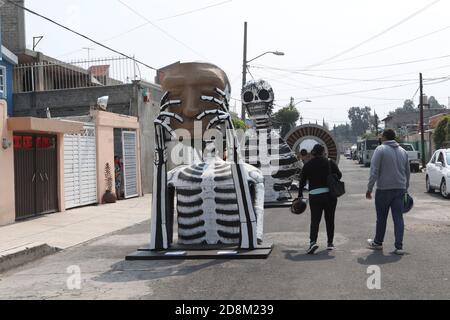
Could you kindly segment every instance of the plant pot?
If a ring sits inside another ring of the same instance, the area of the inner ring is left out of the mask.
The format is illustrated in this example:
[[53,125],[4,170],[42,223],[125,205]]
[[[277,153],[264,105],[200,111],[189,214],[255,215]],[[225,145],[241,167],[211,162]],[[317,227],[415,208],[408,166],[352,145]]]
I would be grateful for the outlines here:
[[103,204],[110,204],[115,203],[117,202],[117,198],[116,198],[115,194],[110,191],[106,191],[104,195],[102,200]]

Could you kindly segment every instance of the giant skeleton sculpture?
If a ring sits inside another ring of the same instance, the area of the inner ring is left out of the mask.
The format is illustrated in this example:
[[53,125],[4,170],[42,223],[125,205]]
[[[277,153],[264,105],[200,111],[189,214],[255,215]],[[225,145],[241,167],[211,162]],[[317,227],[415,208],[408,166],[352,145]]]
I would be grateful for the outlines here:
[[[154,188],[152,214],[151,244],[150,249],[154,251],[168,250],[173,244],[173,219],[176,199],[176,207],[178,215],[178,244],[183,246],[236,245],[240,249],[255,249],[263,242],[264,204],[264,177],[258,169],[243,162],[240,157],[238,141],[229,111],[230,84],[225,73],[216,66],[205,63],[179,63],[164,71],[162,86],[166,92],[162,100],[160,113],[155,122],[155,138],[156,150],[154,176]],[[179,166],[168,173],[169,148],[168,142],[176,140],[176,133],[181,130],[190,134],[192,140],[201,139],[201,158],[191,164]],[[205,138],[205,131],[219,127],[225,135],[228,159],[223,160],[217,152],[212,142]],[[195,130],[199,123],[202,123],[201,135]]]
[[290,191],[294,178],[299,172],[299,165],[297,157],[285,140],[276,132],[273,129],[271,117],[275,95],[272,88],[269,83],[263,80],[251,81],[244,86],[242,93],[242,99],[250,118],[254,123],[254,130],[248,130],[246,134],[245,153],[245,158],[246,162],[255,166],[262,170],[265,180],[265,200],[266,206],[280,206],[284,204],[290,205],[293,200]]

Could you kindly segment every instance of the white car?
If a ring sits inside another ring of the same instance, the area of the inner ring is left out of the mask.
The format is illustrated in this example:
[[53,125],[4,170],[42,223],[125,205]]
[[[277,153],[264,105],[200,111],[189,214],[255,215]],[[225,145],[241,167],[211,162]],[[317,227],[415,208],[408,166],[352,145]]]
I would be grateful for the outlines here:
[[436,190],[439,190],[442,196],[450,200],[450,149],[443,149],[435,152],[430,162],[428,163],[427,168],[426,182],[427,192],[432,193]]

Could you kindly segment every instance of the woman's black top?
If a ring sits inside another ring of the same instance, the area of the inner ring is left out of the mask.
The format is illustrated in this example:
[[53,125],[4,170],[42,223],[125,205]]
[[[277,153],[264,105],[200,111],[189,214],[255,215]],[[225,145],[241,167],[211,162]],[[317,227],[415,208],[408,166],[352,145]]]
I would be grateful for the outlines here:
[[301,174],[299,190],[299,197],[301,198],[303,195],[303,191],[307,183],[309,183],[309,191],[321,188],[328,188],[328,184],[327,179],[330,172],[330,166],[331,168],[331,173],[336,174],[341,180],[342,174],[337,165],[333,160],[329,160],[324,157],[316,157],[309,161],[303,168]]

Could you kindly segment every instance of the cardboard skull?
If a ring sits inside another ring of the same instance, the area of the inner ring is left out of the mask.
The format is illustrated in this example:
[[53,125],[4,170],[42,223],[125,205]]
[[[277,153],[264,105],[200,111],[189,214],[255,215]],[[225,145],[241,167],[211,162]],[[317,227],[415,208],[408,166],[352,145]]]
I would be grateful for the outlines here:
[[245,106],[250,117],[254,119],[268,116],[272,113],[274,100],[274,92],[270,84],[266,81],[262,80],[256,81],[251,81],[247,83],[243,89],[242,94],[242,101]]

